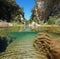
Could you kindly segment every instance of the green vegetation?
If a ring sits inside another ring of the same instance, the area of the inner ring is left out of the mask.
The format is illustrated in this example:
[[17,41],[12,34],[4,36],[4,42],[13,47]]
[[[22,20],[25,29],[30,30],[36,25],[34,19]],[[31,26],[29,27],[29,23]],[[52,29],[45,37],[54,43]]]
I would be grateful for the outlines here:
[[10,39],[11,41],[11,36],[8,35],[8,29],[5,27],[6,28],[0,27],[0,37],[6,37],[7,42],[9,43]]
[[50,16],[47,22],[48,22],[49,25],[56,24],[56,25],[60,25],[60,19],[59,21],[60,17],[60,14],[55,15],[57,16]]
[[57,17],[49,17],[48,21],[47,21],[49,25],[51,25],[55,24],[56,18]]
[[20,28],[24,27],[22,26],[23,27],[17,26],[13,26],[11,27],[7,27],[3,28],[5,27],[0,28],[0,35],[5,35],[9,32],[19,32]]
[[[38,9],[34,7],[32,10],[32,14],[29,21],[31,24],[33,21],[41,25],[54,25],[52,24],[60,25],[60,19],[59,21],[60,17],[60,13],[58,13],[53,16],[50,16],[49,14],[48,18],[44,19],[40,19],[40,14],[39,13],[38,11],[40,10],[36,11]],[[43,16],[47,17],[43,14],[43,15],[41,17],[45,17]]]
[[[33,21],[41,25],[55,25],[53,24],[58,25],[60,25],[60,14],[55,15],[57,16],[49,16],[49,18],[45,23],[43,19],[42,22],[40,19],[40,22],[39,22],[34,15],[29,21],[29,23],[32,23]],[[32,20],[32,18],[33,18],[33,19]]]
[[0,0],[0,9],[1,7],[0,14],[0,20],[6,21],[9,22],[16,20],[20,21],[21,20],[20,17],[21,19],[20,15],[22,15],[24,18],[23,8],[19,7],[16,3],[15,0]]
[[40,26],[42,27],[37,27],[31,28],[31,31],[36,32],[47,32],[60,34],[60,26],[54,26],[56,27],[52,26],[48,27],[50,26]]

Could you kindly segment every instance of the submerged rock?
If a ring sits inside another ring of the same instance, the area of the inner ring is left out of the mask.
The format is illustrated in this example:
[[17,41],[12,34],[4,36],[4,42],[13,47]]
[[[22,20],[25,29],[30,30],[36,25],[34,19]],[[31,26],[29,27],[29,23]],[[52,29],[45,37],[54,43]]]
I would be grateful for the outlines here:
[[37,37],[37,38],[34,43],[34,47],[39,51],[41,52],[42,51],[45,56],[49,59],[60,59],[60,43],[59,43],[56,41],[51,37],[49,35],[45,33],[40,33],[42,34],[39,33]]
[[5,51],[8,45],[7,38],[5,37],[0,37],[0,53]]

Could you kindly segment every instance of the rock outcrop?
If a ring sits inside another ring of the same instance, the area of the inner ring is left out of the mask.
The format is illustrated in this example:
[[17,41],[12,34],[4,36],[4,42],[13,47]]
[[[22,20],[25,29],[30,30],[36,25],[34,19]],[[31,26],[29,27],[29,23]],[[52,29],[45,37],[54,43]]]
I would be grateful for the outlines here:
[[48,58],[46,59],[60,59],[60,43],[56,41],[51,37],[49,35],[45,33],[40,33],[42,34],[39,33],[37,37],[37,38],[34,43],[34,47],[39,51],[41,52],[42,50],[43,54]]
[[1,20],[5,21],[10,22],[14,20],[17,20],[21,22],[22,21],[24,21],[24,15],[23,8],[19,7],[16,3],[15,0],[0,0],[0,20]]
[[32,15],[31,19],[34,18],[38,20],[39,23],[41,19],[42,20],[47,21],[50,15],[51,16],[55,16],[59,14],[60,14],[60,0],[35,0],[36,4],[36,5],[32,11]]

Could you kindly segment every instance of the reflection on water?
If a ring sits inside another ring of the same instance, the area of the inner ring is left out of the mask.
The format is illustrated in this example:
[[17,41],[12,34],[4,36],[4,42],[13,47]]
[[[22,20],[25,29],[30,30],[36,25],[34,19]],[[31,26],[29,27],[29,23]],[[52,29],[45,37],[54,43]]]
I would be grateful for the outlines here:
[[60,26],[43,26],[35,27],[23,26],[14,26],[10,27],[4,27],[6,28],[1,27],[0,30],[1,31],[14,32],[38,32],[41,31],[39,32],[44,31],[50,32],[54,32],[58,33],[56,32],[60,33]]
[[[4,28],[0,28],[0,36],[4,35],[8,35],[7,34],[13,38],[15,40],[10,44],[9,44],[5,52],[4,52],[0,55],[0,59],[48,59],[43,55],[41,55],[43,54],[38,52],[38,50],[37,52],[33,46],[34,38],[35,40],[37,33],[38,35],[38,31],[43,32],[47,31],[45,32],[51,32],[50,34],[54,36],[54,37],[58,37],[59,33],[60,34],[59,30],[60,32],[60,27],[54,28],[56,27],[52,28],[54,27],[39,27],[35,28],[37,27],[32,28],[30,27],[23,26],[21,27],[10,27]],[[53,35],[52,33],[53,31],[54,33]],[[58,32],[58,36],[57,34]],[[36,31],[37,31],[37,32],[36,33]]]
[[30,30],[30,28],[28,26],[25,30],[25,32],[29,32]]

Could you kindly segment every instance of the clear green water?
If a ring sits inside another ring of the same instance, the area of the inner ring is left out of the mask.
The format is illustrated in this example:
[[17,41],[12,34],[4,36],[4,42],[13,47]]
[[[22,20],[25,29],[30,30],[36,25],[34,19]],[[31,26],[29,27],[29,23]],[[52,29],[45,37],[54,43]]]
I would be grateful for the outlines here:
[[[26,37],[26,38],[30,36],[30,37],[32,37],[34,36],[37,35],[38,32],[10,32],[9,35],[13,36],[13,37],[16,37],[16,38],[22,38],[22,37]],[[27,37],[26,36],[27,36]]]
[[[8,46],[5,52],[1,54],[3,55],[0,56],[0,59],[46,59],[46,57],[37,51],[35,49],[33,46],[34,40],[36,37],[38,33],[39,32],[37,32],[33,29],[32,31],[30,28],[20,27],[15,27],[11,28],[0,28],[0,35],[4,35],[5,36],[7,34],[12,37],[13,37],[14,41],[10,44]],[[52,32],[48,34],[53,35],[51,36],[57,38],[60,37],[60,34],[52,33]],[[39,28],[35,28],[38,30],[42,29],[41,30],[43,29],[41,28],[37,29]],[[45,29],[44,27],[44,30],[40,32],[46,32],[44,31]],[[53,29],[54,29],[54,28],[53,27]],[[22,31],[22,29],[23,29],[23,30]],[[25,31],[25,32],[24,33],[24,31]]]
[[39,32],[11,32],[8,34],[12,36],[16,38],[15,39],[7,48],[5,54],[4,52],[0,58],[1,59],[46,59],[46,57],[42,55],[37,51],[35,49],[33,46],[34,39],[35,39],[38,33]]

